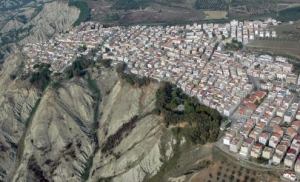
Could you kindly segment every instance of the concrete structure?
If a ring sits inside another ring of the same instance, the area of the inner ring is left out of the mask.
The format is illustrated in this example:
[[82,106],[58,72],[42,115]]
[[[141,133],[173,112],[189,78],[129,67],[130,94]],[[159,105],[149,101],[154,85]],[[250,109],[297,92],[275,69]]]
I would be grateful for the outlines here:
[[265,146],[262,152],[262,157],[266,159],[271,159],[271,158],[273,155],[275,151],[275,149],[267,146]]
[[237,153],[240,149],[241,146],[244,139],[245,138],[241,135],[236,135],[238,136],[234,137],[230,143],[230,151]]
[[248,157],[250,153],[252,147],[254,143],[254,139],[250,138],[246,138],[242,144],[241,147],[239,154],[245,157]]
[[251,157],[258,158],[260,157],[262,152],[263,146],[261,143],[255,143],[252,148],[251,151],[251,155],[250,153]]

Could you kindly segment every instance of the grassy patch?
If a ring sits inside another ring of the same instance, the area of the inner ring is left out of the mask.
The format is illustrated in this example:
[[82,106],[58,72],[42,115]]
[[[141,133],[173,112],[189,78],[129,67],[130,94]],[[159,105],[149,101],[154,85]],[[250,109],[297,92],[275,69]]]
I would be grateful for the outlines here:
[[96,92],[96,103],[94,113],[93,119],[95,123],[98,121],[99,113],[99,109],[100,103],[102,99],[101,98],[101,94],[99,89],[95,80],[92,79],[90,74],[88,73],[87,77],[88,75],[87,82],[89,87],[95,94]]
[[178,142],[177,143],[174,148],[174,155],[168,161],[163,164],[159,172],[147,181],[148,182],[154,182],[163,181],[163,177],[176,166],[177,163],[181,153],[180,148]]
[[87,165],[84,172],[83,172],[82,176],[81,176],[84,181],[88,180],[90,171],[91,167],[92,169],[93,163],[93,156],[92,156],[88,159],[87,164]]
[[26,119],[25,124],[26,129],[27,128],[32,120],[40,103],[41,99],[40,97],[36,102],[30,113],[29,117]]

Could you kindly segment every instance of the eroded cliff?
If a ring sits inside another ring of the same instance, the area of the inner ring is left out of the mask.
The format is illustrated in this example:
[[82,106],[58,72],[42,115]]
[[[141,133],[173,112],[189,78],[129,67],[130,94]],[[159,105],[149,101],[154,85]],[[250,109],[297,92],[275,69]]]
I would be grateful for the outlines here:
[[[91,78],[97,85],[102,96],[97,100],[95,91],[91,87],[87,76],[74,78],[62,81],[60,87],[53,87],[51,83],[44,92],[43,92],[30,85],[29,81],[18,78],[12,81],[8,75],[16,69],[10,70],[11,66],[4,66],[1,73],[5,79],[1,80],[1,114],[0,121],[1,133],[0,164],[2,180],[7,181],[97,181],[101,179],[109,179],[113,181],[144,181],[157,173],[165,160],[173,154],[173,147],[176,142],[171,133],[165,129],[160,117],[152,114],[155,104],[155,94],[159,83],[151,83],[147,86],[139,87],[132,86],[119,78],[114,68],[108,69],[89,69]],[[20,63],[19,57],[5,64],[16,64]],[[98,112],[96,105],[99,100],[101,103]]]

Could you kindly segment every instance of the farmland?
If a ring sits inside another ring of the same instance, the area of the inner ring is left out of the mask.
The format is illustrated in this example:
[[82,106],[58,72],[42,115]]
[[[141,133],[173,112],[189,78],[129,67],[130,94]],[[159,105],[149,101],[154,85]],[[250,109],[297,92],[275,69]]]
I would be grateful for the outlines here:
[[260,1],[262,0],[232,0],[231,5],[229,9],[229,13],[231,16],[233,18],[241,16],[250,17],[262,15],[266,15],[270,14],[274,11],[276,10],[276,3],[275,3],[270,0]]
[[291,8],[283,10],[279,12],[278,20],[282,21],[283,22],[291,21],[295,21],[300,19],[300,7],[293,7],[295,8]]
[[[222,19],[236,19],[241,20],[248,19],[257,19],[269,17],[277,18],[277,11],[278,13],[278,18],[282,20],[292,18],[293,20],[299,18],[297,6],[300,10],[300,3],[296,0],[230,0],[232,1],[225,0],[96,0],[84,0],[92,10],[91,12],[92,20],[104,22],[113,25],[124,25],[140,23],[173,23],[177,22],[181,23],[185,22]],[[293,13],[288,13],[290,9]]]
[[280,181],[279,179],[265,172],[259,172],[252,170],[247,169],[232,163],[218,161],[213,163],[206,168],[193,175],[189,181],[189,182],[208,181],[239,181],[250,181],[252,182],[264,180],[276,182],[276,181]]
[[195,3],[194,7],[199,10],[225,10],[226,8],[226,4],[224,0],[196,0]]
[[283,41],[277,40],[268,39],[266,40],[255,40],[251,42],[247,45],[247,48],[250,50],[265,52],[268,52],[274,54],[285,55],[289,55],[296,58],[300,59],[300,52],[299,54],[300,46],[300,42],[287,41]]
[[146,8],[142,11],[133,11],[129,12],[122,16],[122,17],[119,21],[120,24],[137,23],[173,23],[177,22],[178,24],[179,22],[194,21],[202,20],[205,18],[205,14],[202,11],[185,9],[186,8],[174,7],[169,7],[161,5],[154,4]]
[[284,25],[275,26],[274,29],[277,33],[278,35],[278,39],[281,40],[287,40],[296,41],[300,41],[300,28],[299,24],[295,23],[297,24],[290,25],[292,24]]
[[227,19],[227,13],[228,15],[227,11],[203,11],[206,17],[205,18],[206,20],[215,19]]
[[300,45],[300,25],[297,21],[293,24],[287,24],[270,27],[270,29],[274,30],[278,33],[276,38],[267,37],[263,38],[257,38],[256,40],[252,41],[246,46],[248,50],[253,50],[263,52],[268,52],[272,54],[277,54],[290,56],[295,58],[300,59],[300,53],[299,55]]

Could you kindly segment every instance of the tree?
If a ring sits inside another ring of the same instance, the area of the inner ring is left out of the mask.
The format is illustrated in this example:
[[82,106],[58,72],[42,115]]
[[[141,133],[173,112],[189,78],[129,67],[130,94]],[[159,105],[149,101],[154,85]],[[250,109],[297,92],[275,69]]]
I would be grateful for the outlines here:
[[123,75],[123,73],[126,67],[126,64],[122,62],[120,63],[118,63],[116,67],[116,69],[117,73]]
[[11,80],[13,80],[17,77],[16,76],[15,74],[11,74],[10,77]]
[[111,66],[111,64],[112,60],[110,59],[103,59],[99,61],[101,65],[105,67],[106,68],[112,67]]

